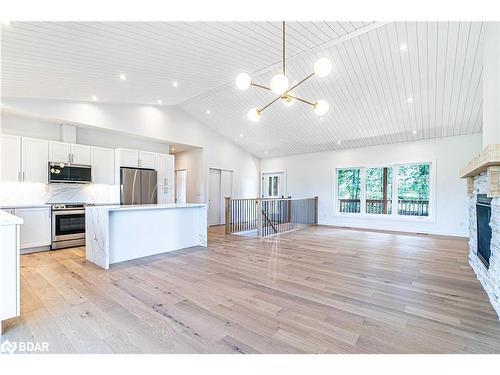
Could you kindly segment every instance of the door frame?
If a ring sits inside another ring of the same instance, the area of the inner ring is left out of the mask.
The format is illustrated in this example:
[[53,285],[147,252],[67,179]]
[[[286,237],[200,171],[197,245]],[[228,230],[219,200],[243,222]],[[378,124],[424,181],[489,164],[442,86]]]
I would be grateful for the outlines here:
[[186,171],[186,195],[186,203],[187,201],[187,190],[188,172],[188,168],[181,168],[177,169],[174,169],[174,193],[175,203],[177,203],[177,172],[180,171]]
[[281,174],[283,174],[283,196],[286,197],[288,196],[287,183],[287,171],[286,169],[282,171],[268,171],[262,172],[260,173],[259,190],[259,196],[263,198],[263,181],[264,175]]
[[207,191],[206,199],[207,207],[207,212],[208,210],[209,201],[210,195],[210,170],[219,170],[221,178],[220,183],[221,181],[220,188],[221,186],[220,193],[220,197],[221,207],[219,214],[220,214],[219,219],[219,224],[213,225],[209,225],[207,220],[207,226],[224,225],[225,219],[224,215],[225,211],[224,210],[225,198],[222,193],[222,171],[231,172],[231,196],[235,195],[234,194],[234,170],[230,169],[214,167],[208,167],[207,172],[207,177],[206,181]]

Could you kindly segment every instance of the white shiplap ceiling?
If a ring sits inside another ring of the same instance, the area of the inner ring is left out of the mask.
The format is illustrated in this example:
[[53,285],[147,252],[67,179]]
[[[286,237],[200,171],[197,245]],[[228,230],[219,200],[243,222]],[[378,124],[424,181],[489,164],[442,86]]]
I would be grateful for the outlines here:
[[[335,66],[332,75],[323,79],[314,77],[295,90],[296,94],[311,100],[326,99],[330,104],[330,113],[319,119],[306,104],[298,103],[286,108],[279,101],[265,111],[259,123],[247,121],[246,114],[251,107],[260,107],[273,99],[273,94],[253,88],[243,93],[234,87],[234,78],[240,71],[250,72],[255,81],[267,85],[272,75],[279,71],[281,54],[280,22],[222,23],[157,23],[94,22],[82,23],[17,22],[2,29],[2,96],[35,97],[71,100],[88,100],[95,94],[100,101],[154,104],[160,98],[164,104],[177,105],[208,126],[259,157],[275,156],[406,141],[479,132],[481,128],[482,76],[481,42],[485,24],[478,22],[420,22],[379,24],[366,22],[290,22],[287,27],[287,76],[298,81],[311,72],[315,60],[323,55],[329,57]],[[119,81],[119,73],[127,74],[127,81]],[[180,83],[177,88],[171,86],[173,81]]]

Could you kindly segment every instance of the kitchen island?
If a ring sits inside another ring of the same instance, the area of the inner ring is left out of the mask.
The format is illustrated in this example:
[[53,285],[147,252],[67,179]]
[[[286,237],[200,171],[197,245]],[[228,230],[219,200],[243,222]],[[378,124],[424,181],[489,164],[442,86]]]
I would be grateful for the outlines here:
[[195,246],[207,246],[207,209],[205,204],[187,204],[117,205],[89,206],[85,208],[86,222],[86,259],[105,269],[109,269],[111,264]]

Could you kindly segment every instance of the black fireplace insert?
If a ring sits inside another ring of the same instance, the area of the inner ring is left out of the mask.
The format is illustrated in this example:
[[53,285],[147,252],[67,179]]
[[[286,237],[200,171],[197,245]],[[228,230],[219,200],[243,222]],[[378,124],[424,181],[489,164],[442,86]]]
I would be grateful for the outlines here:
[[476,205],[477,225],[477,254],[481,261],[489,268],[489,261],[491,253],[491,244],[492,230],[490,225],[491,213],[491,200],[493,199],[487,197],[486,194],[478,194],[477,199]]

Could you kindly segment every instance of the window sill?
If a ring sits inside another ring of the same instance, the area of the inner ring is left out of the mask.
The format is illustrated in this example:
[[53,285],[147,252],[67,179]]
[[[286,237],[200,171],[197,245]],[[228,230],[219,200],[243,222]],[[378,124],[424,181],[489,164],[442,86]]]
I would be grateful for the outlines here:
[[333,217],[343,217],[364,219],[389,220],[394,221],[411,222],[434,223],[434,218],[431,216],[407,216],[387,214],[388,215],[382,214],[366,214],[356,213],[345,213],[335,212]]

